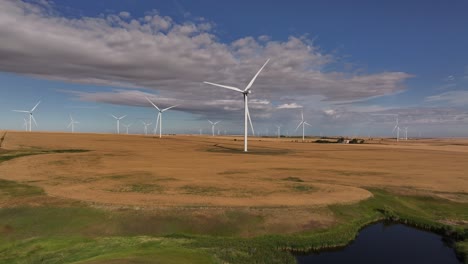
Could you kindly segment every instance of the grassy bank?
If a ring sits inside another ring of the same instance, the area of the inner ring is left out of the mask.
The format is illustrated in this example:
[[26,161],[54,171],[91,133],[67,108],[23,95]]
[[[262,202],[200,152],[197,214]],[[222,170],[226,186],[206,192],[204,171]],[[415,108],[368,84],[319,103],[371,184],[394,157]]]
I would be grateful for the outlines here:
[[[398,195],[388,191],[377,189],[368,189],[373,193],[373,197],[359,203],[350,205],[335,205],[320,209],[321,213],[333,215],[336,221],[331,227],[313,227],[300,233],[288,234],[254,235],[246,236],[246,230],[252,230],[252,235],[265,224],[265,219],[252,211],[237,209],[227,209],[218,214],[198,216],[194,214],[198,208],[184,208],[180,210],[150,211],[129,209],[111,210],[94,208],[82,203],[48,196],[41,188],[27,184],[4,180],[0,180],[0,203],[6,205],[0,209],[0,263],[203,263],[295,263],[295,258],[289,251],[305,251],[344,246],[355,238],[361,228],[373,222],[386,219],[433,231],[450,237],[456,240],[455,248],[459,254],[463,255],[465,263],[468,263],[468,208],[467,204],[448,201],[440,198]],[[0,161],[27,155],[28,152],[2,153]],[[51,153],[46,151],[38,151],[33,154]],[[315,208],[306,208],[303,210],[315,210]]]

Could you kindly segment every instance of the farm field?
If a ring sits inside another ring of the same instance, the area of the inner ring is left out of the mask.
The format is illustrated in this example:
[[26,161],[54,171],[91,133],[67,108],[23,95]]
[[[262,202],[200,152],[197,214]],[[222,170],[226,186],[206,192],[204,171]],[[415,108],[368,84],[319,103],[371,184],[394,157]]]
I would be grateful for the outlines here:
[[315,144],[311,138],[304,144],[293,138],[250,138],[249,153],[242,153],[242,138],[180,135],[157,138],[135,135],[48,133],[29,133],[8,131],[0,134],[5,136],[0,151],[0,234],[0,260],[4,262],[32,263],[44,260],[48,263],[153,263],[156,255],[164,263],[208,263],[239,263],[274,260],[284,263],[295,261],[286,249],[300,250],[347,244],[363,225],[386,218],[405,220],[415,225],[434,230],[449,230],[460,238],[456,245],[459,254],[468,251],[467,233],[468,221],[468,139],[421,139],[396,142],[389,139],[372,139],[363,144]]

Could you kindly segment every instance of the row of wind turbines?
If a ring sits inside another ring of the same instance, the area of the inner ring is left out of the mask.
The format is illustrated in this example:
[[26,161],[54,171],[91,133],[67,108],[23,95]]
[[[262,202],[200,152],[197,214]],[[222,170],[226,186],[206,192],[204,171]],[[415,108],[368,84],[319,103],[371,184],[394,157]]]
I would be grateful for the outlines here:
[[[244,89],[236,87],[220,84],[204,81],[205,84],[219,87],[235,91],[243,95],[244,107],[244,152],[248,152],[248,126],[250,126],[253,136],[255,133],[250,114],[248,104],[248,96],[252,91],[252,87],[255,81],[261,72],[271,59],[268,59],[253,77]],[[157,110],[156,124],[154,130],[155,135],[159,126],[159,137],[162,138],[162,114],[166,111],[178,106],[177,104],[163,109],[159,108],[156,104],[147,97],[144,98]],[[12,111],[26,113],[29,115],[29,129],[26,118],[25,120],[24,118],[26,129],[32,130],[32,123],[33,121],[37,128],[37,123],[33,115],[33,113],[40,103],[40,101],[30,110],[14,110]],[[303,112],[301,112],[301,120],[296,129],[296,132],[302,125],[302,142],[305,138],[305,126],[311,126],[304,118]],[[126,117],[125,115],[119,117],[111,115],[116,121],[117,129],[117,133],[120,134],[120,121]],[[70,122],[68,126],[74,133],[74,125],[79,123],[70,115]],[[398,116],[397,118],[397,122],[393,131],[397,130],[397,140],[399,140],[399,136],[400,128],[398,122]],[[215,125],[221,121],[213,122],[208,120],[212,127],[212,134],[214,137]],[[143,122],[145,134],[148,134],[148,127],[153,123],[147,123]],[[128,135],[129,128],[132,124],[123,124]],[[278,137],[280,137],[280,132],[281,126],[276,124],[278,131]],[[405,129],[406,136],[405,137],[407,140],[407,126]]]

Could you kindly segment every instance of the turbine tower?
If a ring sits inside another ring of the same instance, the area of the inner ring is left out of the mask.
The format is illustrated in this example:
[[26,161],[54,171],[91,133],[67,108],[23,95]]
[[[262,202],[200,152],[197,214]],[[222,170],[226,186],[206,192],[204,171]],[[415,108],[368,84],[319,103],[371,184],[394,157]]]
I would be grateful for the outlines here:
[[397,143],[399,140],[399,134],[400,130],[399,123],[398,115],[397,114],[396,123],[396,124],[393,130],[392,129],[392,134],[396,129],[397,133]]
[[129,124],[121,124],[126,128],[126,132],[127,136],[129,134],[128,130],[129,132],[129,127],[133,124],[131,123]]
[[230,86],[222,85],[205,81],[204,83],[224,88],[232,90],[239,92],[243,94],[244,102],[244,152],[248,151],[247,141],[248,135],[248,122],[249,120],[252,131],[252,134],[255,134],[254,131],[249,111],[248,106],[248,94],[251,93],[251,88],[255,80],[260,73],[267,64],[268,63],[270,59],[269,58],[255,75],[249,83],[244,90],[238,89],[240,88]]
[[174,107],[178,106],[179,105],[174,105],[164,109],[161,109],[157,106],[147,97],[145,97],[158,111],[158,112],[154,134],[156,133],[158,125],[159,123],[159,136],[161,139],[162,135],[162,113]]
[[148,126],[152,124],[153,123],[146,123],[142,121],[142,122],[144,126],[144,132],[146,136],[147,134],[147,133],[148,129],[147,131]]
[[24,118],[22,119],[24,120],[23,127],[25,127],[25,131],[28,131],[28,121]]
[[126,115],[119,117],[117,117],[113,115],[110,115],[115,118],[117,122],[117,134],[120,134],[120,120],[126,117]]
[[407,134],[408,130],[408,127],[406,127],[404,128],[405,132],[405,140],[408,140]]
[[296,130],[296,132],[298,128],[302,125],[302,142],[304,142],[305,134],[305,125],[311,126],[313,125],[311,125],[305,121],[304,120],[303,112],[301,110],[301,121],[297,127]]
[[69,117],[70,115],[70,122],[68,126],[66,127],[69,128],[71,127],[72,131],[73,134],[74,132],[74,124],[78,124],[80,122],[75,121],[72,117],[70,113]]
[[32,126],[32,120],[35,123],[36,127],[38,126],[36,121],[33,115],[34,110],[35,110],[40,103],[42,101],[39,101],[30,111],[24,110],[13,110],[11,111],[17,112],[28,113],[29,115],[29,132],[31,132]]
[[275,125],[277,128],[277,137],[280,138],[280,131],[281,125]]
[[208,121],[212,126],[212,136],[216,135],[215,134],[215,125],[219,123],[220,122],[222,121],[213,122],[209,120]]

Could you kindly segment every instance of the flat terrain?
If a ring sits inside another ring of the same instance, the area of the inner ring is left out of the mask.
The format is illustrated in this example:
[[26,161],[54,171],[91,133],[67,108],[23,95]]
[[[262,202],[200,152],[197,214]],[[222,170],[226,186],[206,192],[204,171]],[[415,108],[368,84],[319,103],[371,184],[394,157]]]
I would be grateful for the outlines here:
[[[468,227],[468,139],[421,139],[396,142],[389,139],[374,139],[358,145],[344,144],[317,144],[313,138],[304,144],[293,138],[250,138],[249,153],[242,153],[243,142],[241,137],[177,136],[165,136],[161,139],[150,136],[130,135],[8,132],[0,132],[3,139],[0,152],[0,234],[9,234],[17,239],[63,234],[65,228],[70,236],[96,237],[93,243],[118,243],[113,240],[101,240],[105,236],[150,235],[154,238],[124,238],[125,246],[135,243],[168,243],[174,246],[169,253],[157,255],[173,259],[183,251],[187,258],[173,263],[184,262],[194,254],[204,263],[215,254],[214,259],[244,263],[246,259],[239,259],[241,255],[232,252],[220,257],[219,249],[196,251],[185,246],[186,240],[165,240],[159,236],[178,233],[249,238],[274,234],[286,235],[305,234],[333,227],[338,227],[331,236],[335,244],[346,243],[360,227],[367,222],[382,218],[382,212],[388,209],[387,204],[396,210],[405,207],[402,213],[457,227]],[[94,263],[128,263],[113,257],[115,262],[102,262],[98,259],[80,256],[79,260],[87,259]],[[381,190],[392,195],[411,198],[396,198],[375,190]],[[0,244],[0,261],[3,248],[10,244],[4,241],[5,245]],[[341,232],[339,228],[347,228],[352,231]],[[93,251],[97,245],[91,244],[89,251]],[[3,251],[8,258],[14,253]],[[77,241],[68,241],[71,247]],[[324,243],[323,237],[316,242]],[[62,259],[55,263],[68,262]],[[68,224],[70,218],[77,219]],[[201,238],[194,238],[199,244]]]
[[425,140],[393,142],[376,140],[371,144],[357,145],[297,143],[287,139],[251,139],[250,152],[246,154],[241,152],[242,144],[241,138],[185,136],[166,136],[161,139],[153,137],[118,135],[50,133],[31,133],[9,132],[3,143],[5,149],[83,149],[91,151],[82,153],[67,153],[29,156],[5,162],[0,165],[0,178],[20,182],[26,182],[42,188],[51,196],[68,198],[107,205],[126,205],[146,207],[198,206],[243,207],[268,206],[272,207],[325,205],[339,203],[353,203],[367,198],[372,194],[361,187],[376,187],[395,188],[406,191],[427,192],[457,200],[466,200],[465,196],[455,194],[468,193],[468,140]]

